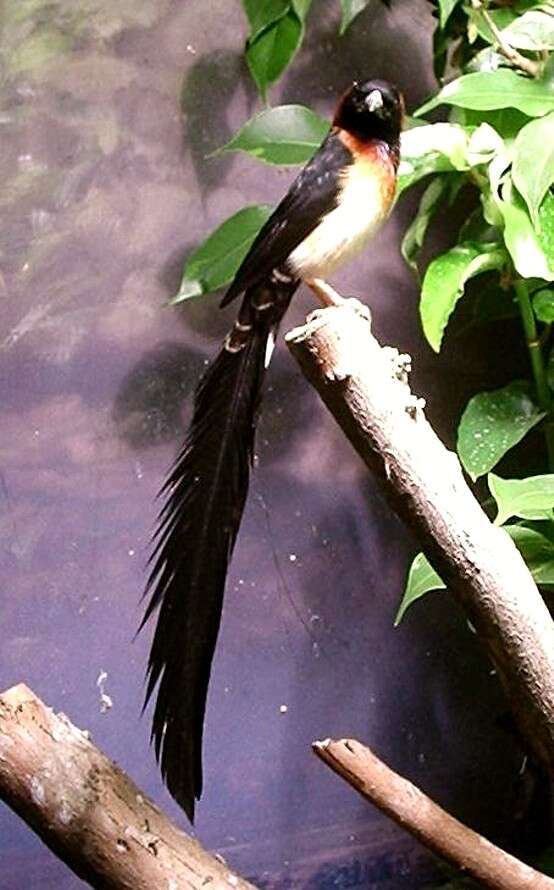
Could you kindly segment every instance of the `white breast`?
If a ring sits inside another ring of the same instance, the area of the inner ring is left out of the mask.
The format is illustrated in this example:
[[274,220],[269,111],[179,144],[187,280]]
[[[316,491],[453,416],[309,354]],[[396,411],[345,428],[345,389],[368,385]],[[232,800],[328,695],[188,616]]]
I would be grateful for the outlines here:
[[339,206],[328,214],[317,227],[290,255],[289,262],[296,274],[302,279],[325,278],[339,266],[360,250],[377,230],[388,214],[390,201],[383,199],[383,185],[379,178],[353,165],[345,172]]

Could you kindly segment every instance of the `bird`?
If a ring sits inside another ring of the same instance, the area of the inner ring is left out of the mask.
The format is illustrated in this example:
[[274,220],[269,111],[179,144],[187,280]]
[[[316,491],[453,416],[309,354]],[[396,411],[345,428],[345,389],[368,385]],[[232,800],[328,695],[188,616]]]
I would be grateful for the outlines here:
[[395,85],[380,79],[352,83],[338,101],[328,134],[257,235],[220,304],[226,306],[242,295],[237,316],[218,353],[208,366],[195,391],[192,420],[186,439],[160,491],[164,502],[158,518],[145,593],[148,601],[139,630],[157,613],[146,674],[145,708],[154,697],[151,740],[166,788],[192,821],[202,790],[202,739],[209,679],[221,618],[226,577],[247,496],[263,384],[279,325],[299,284],[306,283],[325,304],[341,301],[325,278],[364,246],[388,216],[394,201],[404,109],[403,97]]

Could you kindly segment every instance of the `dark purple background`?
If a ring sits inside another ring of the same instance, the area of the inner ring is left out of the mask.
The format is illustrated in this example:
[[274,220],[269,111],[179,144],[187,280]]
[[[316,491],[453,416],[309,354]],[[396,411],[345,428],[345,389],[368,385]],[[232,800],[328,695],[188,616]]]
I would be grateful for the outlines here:
[[[241,56],[246,27],[238,0],[100,0],[40,2],[27,6],[7,0],[4,38],[6,80],[1,104],[0,355],[0,502],[1,618],[0,689],[24,680],[53,708],[64,711],[184,826],[187,822],[163,789],[148,741],[149,719],[140,717],[150,627],[135,640],[157,490],[183,436],[183,401],[230,322],[213,297],[173,310],[164,305],[176,290],[183,258],[214,226],[245,204],[277,201],[294,174],[237,156],[206,159],[260,105]],[[407,532],[385,506],[368,475],[282,346],[273,363],[258,436],[258,464],[228,584],[223,625],[211,684],[205,743],[205,791],[195,827],[202,842],[225,853],[234,867],[270,887],[415,887],[428,867],[422,850],[356,797],[309,753],[314,737],[353,735],[370,744],[390,763],[471,824],[498,838],[508,830],[519,765],[518,754],[494,721],[504,706],[489,666],[447,595],[435,595],[413,609],[399,630],[391,627],[414,546]],[[430,67],[431,20],[425,0],[397,4],[389,14],[375,1],[342,40],[337,37],[337,3],[314,0],[306,46],[271,99],[306,103],[329,115],[335,97],[353,77],[385,76],[399,83],[411,109],[434,87]],[[377,335],[414,355],[416,390],[428,399],[430,417],[452,445],[453,420],[467,395],[477,386],[487,359],[470,340],[436,358],[422,339],[417,314],[417,286],[399,257],[399,242],[415,200],[409,196],[365,255],[335,279],[339,288],[371,303]],[[4,807],[0,811],[0,886],[5,890],[33,887],[69,890],[82,884]],[[309,294],[300,293],[286,323],[292,328],[314,304]],[[114,708],[103,715],[97,679],[101,671]]]

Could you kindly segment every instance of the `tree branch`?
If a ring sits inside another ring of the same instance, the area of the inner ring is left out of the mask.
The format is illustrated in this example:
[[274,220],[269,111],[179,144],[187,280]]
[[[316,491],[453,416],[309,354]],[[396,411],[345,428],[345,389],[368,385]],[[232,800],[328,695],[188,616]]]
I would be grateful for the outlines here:
[[505,40],[501,32],[494,22],[487,8],[481,0],[471,0],[473,8],[480,14],[483,20],[491,32],[494,38],[498,52],[504,56],[514,66],[532,77],[537,77],[540,72],[540,65],[536,62],[529,59],[521,54]]
[[377,477],[394,510],[410,525],[431,563],[462,606],[498,670],[518,726],[529,747],[554,776],[554,624],[524,562],[507,533],[491,524],[466,484],[457,457],[446,450],[426,420],[420,402],[411,393],[407,383],[406,364],[394,349],[382,348],[371,334],[370,323],[347,304],[313,312],[305,326],[292,331],[286,338],[291,352],[364,461]]
[[447,813],[410,782],[397,774],[376,757],[369,749],[354,740],[343,739],[339,741],[314,742],[313,749],[317,756],[368,800],[413,835],[428,848],[491,890],[554,890],[554,880],[540,873],[494,845]]
[[78,729],[62,714],[56,715],[22,683],[0,695],[0,796],[78,876],[99,890],[232,890],[255,890],[254,886],[239,877],[173,824],[132,782],[121,770],[94,746],[85,733]]

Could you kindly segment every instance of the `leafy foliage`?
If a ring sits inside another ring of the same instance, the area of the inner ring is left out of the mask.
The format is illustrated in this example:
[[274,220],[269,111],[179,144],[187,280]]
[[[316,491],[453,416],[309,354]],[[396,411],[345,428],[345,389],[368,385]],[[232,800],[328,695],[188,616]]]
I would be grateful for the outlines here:
[[[546,521],[524,524],[518,523],[501,526],[509,534],[525,561],[535,582],[540,585],[551,587],[554,583],[554,521]],[[446,585],[432,567],[423,553],[418,553],[410,566],[404,594],[395,621],[395,625],[399,624],[408,609],[414,602],[430,592],[445,589]],[[499,480],[507,483],[520,480]]]
[[[249,23],[251,31],[246,43],[245,56],[253,78],[263,99],[265,99],[269,88],[278,80],[292,61],[302,44],[305,34],[305,22],[313,0],[241,0]],[[372,0],[340,0],[341,15],[340,34],[343,35],[357,16],[371,4]],[[381,0],[385,6],[390,6],[390,0]]]
[[439,7],[440,15],[439,20],[440,28],[444,30],[449,18],[453,11],[459,0],[439,0]]
[[438,207],[452,192],[451,178],[437,176],[428,185],[420,201],[418,212],[406,232],[402,241],[401,250],[403,257],[412,268],[417,272],[417,260],[423,244],[428,227]]
[[538,290],[533,294],[532,303],[534,313],[537,319],[547,324],[554,322],[554,289],[550,288],[544,288]]
[[544,83],[524,77],[514,71],[502,68],[495,71],[481,71],[463,75],[443,87],[438,94],[427,102],[416,111],[416,116],[420,116],[442,104],[446,104],[474,110],[495,110],[503,108],[514,108],[531,117],[538,117],[554,110],[554,94]]
[[[435,69],[440,77],[449,69],[451,79],[415,113],[418,118],[441,106],[450,107],[449,123],[429,125],[429,149],[418,156],[417,169],[432,177],[420,199],[419,210],[404,239],[403,254],[412,267],[450,183],[457,189],[460,177],[477,191],[479,206],[461,228],[456,245],[430,261],[423,277],[420,308],[424,334],[432,348],[439,351],[454,307],[465,294],[467,280],[487,271],[486,285],[474,301],[474,323],[489,323],[519,314],[529,352],[532,381],[517,380],[499,389],[479,393],[470,399],[459,422],[457,450],[464,469],[473,480],[488,473],[489,487],[498,507],[497,521],[514,539],[538,584],[554,583],[554,508],[552,474],[506,481],[490,471],[537,426],[544,429],[550,461],[554,461],[553,415],[554,348],[550,348],[550,326],[554,321],[554,205],[554,63],[549,53],[554,49],[554,5],[526,0],[497,6],[476,0],[470,4],[448,0],[438,0],[438,23],[434,41]],[[398,618],[423,594],[443,585],[422,554],[417,555],[410,570]],[[462,154],[449,169],[442,156],[432,149],[432,131],[455,124],[465,136],[458,143]],[[406,187],[417,181],[413,173]]]
[[299,105],[286,105],[263,111],[249,120],[235,135],[229,142],[220,148],[218,152],[243,151],[255,158],[269,164],[286,165],[294,165],[304,162],[310,158],[325,136],[329,128],[329,123],[307,108]]
[[539,8],[531,9],[519,17],[515,16],[502,30],[502,37],[514,48],[539,52],[554,49],[554,16],[551,10]]
[[498,513],[495,521],[496,525],[504,525],[510,518],[515,517],[530,520],[554,519],[554,474],[548,474],[521,479],[507,480],[490,473],[488,479],[489,488],[498,508]]
[[536,583],[543,586],[551,587],[554,583],[554,543],[551,538],[554,531],[554,522],[543,522],[525,525],[521,524],[505,525],[504,529],[510,536],[523,557]]
[[514,184],[526,202],[533,224],[536,229],[538,220],[538,211],[548,190],[554,181],[554,113],[550,113],[544,117],[531,121],[520,130],[515,141],[512,168],[512,176]]
[[466,156],[468,144],[468,136],[464,128],[456,124],[440,123],[430,126],[415,127],[403,133],[401,143],[401,158],[397,196],[429,174],[467,169]]
[[[439,353],[458,301],[471,299],[474,324],[490,324],[519,317],[529,353],[530,378],[473,395],[463,412],[458,426],[457,447],[462,466],[473,481],[488,473],[489,489],[499,508],[496,520],[513,538],[538,583],[554,584],[554,370],[554,346],[551,342],[554,303],[554,3],[525,0],[498,3],[487,0],[431,0],[437,25],[433,40],[434,68],[441,86],[415,114],[403,135],[397,197],[425,179],[416,214],[402,241],[402,255],[421,280],[420,314],[423,332],[432,349]],[[300,49],[312,0],[242,0],[250,29],[245,52],[249,67],[263,99]],[[249,119],[219,152],[243,152],[263,164],[300,165],[311,157],[327,131],[329,123],[304,106],[288,105],[262,110]],[[246,207],[221,225],[187,260],[177,302],[226,286],[270,211],[270,207]],[[456,242],[421,269],[421,258],[427,235],[443,209],[453,203],[462,187],[473,189],[477,205],[460,228]],[[546,474],[512,481],[491,472],[535,427],[545,432]],[[410,605],[429,591],[446,586],[421,553],[412,564],[397,618],[399,622]],[[341,35],[372,0],[340,0]],[[420,118],[437,108],[449,119],[427,124]]]
[[276,82],[293,59],[303,40],[305,29],[305,20],[311,4],[310,0],[243,0],[243,4],[251,29],[246,46],[246,58],[250,71],[262,97],[265,98],[269,87]]
[[256,205],[244,208],[227,220],[211,234],[209,238],[190,255],[184,268],[180,288],[172,302],[177,303],[214,291],[230,283],[234,276],[258,232],[271,213],[271,208],[267,205]]
[[437,353],[440,349],[444,332],[451,314],[457,302],[463,294],[466,282],[471,278],[489,270],[500,269],[506,264],[507,256],[502,246],[497,242],[488,243],[485,249],[483,245],[468,242],[461,243],[434,259],[427,268],[421,293],[420,312],[424,333],[429,343]]
[[496,466],[503,456],[523,438],[545,416],[533,399],[531,384],[526,381],[515,381],[501,389],[477,394],[470,399],[462,415],[458,429],[457,449],[462,465],[470,477],[475,480]]
[[507,178],[499,193],[494,200],[503,219],[505,244],[511,255],[515,269],[522,278],[541,278],[548,282],[554,279],[554,242],[548,240],[547,233],[554,231],[554,197],[548,195],[538,213],[538,225],[534,226],[522,198],[514,187],[511,178]]
[[401,620],[408,609],[414,602],[429,592],[434,590],[445,589],[446,586],[438,574],[432,567],[423,553],[419,553],[414,559],[409,570],[405,591],[395,619],[395,625],[400,624]]
[[[458,422],[457,450],[462,466],[473,482],[486,475],[491,498],[497,509],[495,523],[514,541],[537,584],[554,587],[554,344],[551,332],[554,310],[554,1],[542,0],[431,0],[437,25],[433,38],[434,68],[440,87],[417,112],[403,135],[397,197],[418,183],[422,185],[418,209],[402,240],[402,254],[421,282],[420,314],[423,332],[431,348],[439,353],[459,300],[472,300],[473,323],[491,325],[519,318],[529,355],[530,377],[473,395]],[[250,29],[245,52],[247,64],[263,100],[301,48],[312,0],[242,0]],[[255,160],[274,165],[295,165],[307,161],[327,133],[328,123],[307,107],[288,105],[259,111],[218,152],[243,152]],[[188,257],[176,302],[217,290],[229,283],[271,209],[265,206],[245,208],[223,223]],[[473,190],[476,205],[448,248],[420,269],[426,238],[442,211],[453,204],[461,188]],[[533,430],[542,430],[546,440],[544,473],[512,480],[491,471]],[[412,562],[395,623],[400,623],[409,608],[428,593],[447,587],[422,552]],[[372,0],[340,0],[340,34],[344,33]],[[437,108],[446,119],[434,124],[420,118]],[[458,877],[443,887],[461,890],[473,882]]]

